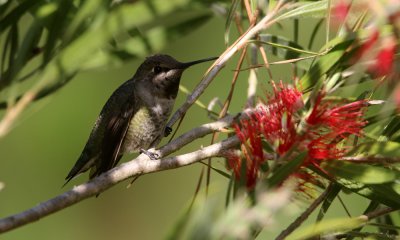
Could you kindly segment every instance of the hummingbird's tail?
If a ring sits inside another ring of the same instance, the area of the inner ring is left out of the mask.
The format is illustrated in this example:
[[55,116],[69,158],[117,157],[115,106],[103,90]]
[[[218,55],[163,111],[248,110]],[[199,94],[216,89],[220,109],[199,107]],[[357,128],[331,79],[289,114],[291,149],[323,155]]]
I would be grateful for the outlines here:
[[67,181],[63,184],[62,188],[63,187],[74,178],[80,174],[86,171],[91,168],[94,164],[96,158],[94,157],[93,157],[89,159],[85,153],[85,151],[84,151],[73,167],[70,171],[65,179]]

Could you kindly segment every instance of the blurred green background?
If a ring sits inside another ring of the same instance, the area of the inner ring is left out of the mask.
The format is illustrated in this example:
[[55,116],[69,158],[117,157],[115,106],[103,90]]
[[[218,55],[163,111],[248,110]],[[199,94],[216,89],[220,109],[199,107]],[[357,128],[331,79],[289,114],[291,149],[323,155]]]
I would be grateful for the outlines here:
[[[80,176],[62,189],[64,178],[75,162],[85,144],[94,122],[107,99],[118,86],[133,75],[143,58],[127,61],[117,67],[98,68],[77,74],[69,83],[54,94],[32,104],[21,116],[10,133],[0,140],[1,163],[0,168],[0,181],[5,183],[5,187],[0,193],[0,216],[4,217],[34,206],[71,188],[75,185],[87,181],[87,175]],[[0,238],[8,240],[31,239],[98,239],[162,239],[174,225],[192,199],[201,169],[204,165],[197,164],[183,168],[142,176],[127,190],[128,180],[103,193],[97,198],[91,198],[36,222],[4,234]],[[209,21],[194,31],[168,43],[160,52],[169,54],[181,61],[189,61],[219,55],[225,50],[224,39],[225,19],[221,17],[212,17]],[[200,99],[203,103],[208,104],[211,99],[217,96],[223,101],[228,93],[237,58],[236,55],[218,76]],[[306,204],[294,203],[276,224],[276,228],[267,230],[260,235],[259,239],[273,239],[285,226],[289,224]],[[194,105],[186,116],[178,134],[199,125],[210,121],[205,111]],[[244,106],[246,98],[248,72],[243,72],[239,78],[230,112],[235,114]],[[181,83],[190,90],[199,82],[210,63],[205,63],[192,68],[185,72]],[[213,172],[212,177],[212,197],[224,199],[227,181]],[[272,66],[275,80],[291,81],[292,73],[290,66]],[[293,39],[293,22],[287,22],[286,26],[276,27],[270,31]],[[260,69],[258,93],[263,93],[268,84],[267,73]],[[184,148],[181,152],[193,150],[210,143],[211,137],[207,137]],[[302,29],[299,42],[307,43],[315,20],[309,22],[310,29]],[[361,201],[352,210],[354,215],[360,214],[367,203],[356,197],[352,201]],[[328,213],[331,217],[344,215],[344,210],[338,204]],[[179,107],[187,96],[180,91],[175,107]],[[317,37],[316,51],[321,46],[324,33],[322,30]],[[214,162],[216,167],[224,168],[224,160],[220,159]],[[135,156],[124,156],[123,162]],[[238,35],[233,31],[232,40]]]

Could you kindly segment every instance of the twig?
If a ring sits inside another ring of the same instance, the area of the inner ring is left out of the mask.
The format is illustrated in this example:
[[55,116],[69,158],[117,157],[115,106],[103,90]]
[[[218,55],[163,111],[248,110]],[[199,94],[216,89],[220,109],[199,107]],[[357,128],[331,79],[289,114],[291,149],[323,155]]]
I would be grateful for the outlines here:
[[378,164],[391,164],[398,163],[400,162],[400,158],[398,157],[392,157],[374,156],[351,156],[347,157],[344,157],[339,160],[357,163],[361,163]]
[[7,110],[6,114],[2,120],[0,122],[0,138],[7,134],[18,115],[24,110],[27,105],[33,101],[36,96],[37,92],[35,91],[27,91],[23,96],[17,103],[16,105]]
[[262,58],[264,62],[264,65],[267,70],[268,74],[270,78],[270,80],[274,80],[273,79],[272,71],[271,71],[269,62],[264,48],[260,44],[259,49],[259,50],[261,54]]
[[326,197],[330,191],[331,189],[331,185],[329,185],[325,191],[305,210],[297,219],[288,226],[285,230],[280,233],[276,240],[282,240],[284,239],[301,225],[309,216],[322,202]]
[[399,210],[399,209],[388,207],[383,207],[371,212],[365,214],[358,217],[366,221],[369,221],[373,219],[384,215],[395,211]]
[[[257,85],[258,84],[257,69],[250,69],[248,80],[247,103],[247,107],[254,107],[255,105]],[[255,44],[251,44],[250,46],[250,50],[251,60],[250,58],[251,65],[257,65],[257,47]]]

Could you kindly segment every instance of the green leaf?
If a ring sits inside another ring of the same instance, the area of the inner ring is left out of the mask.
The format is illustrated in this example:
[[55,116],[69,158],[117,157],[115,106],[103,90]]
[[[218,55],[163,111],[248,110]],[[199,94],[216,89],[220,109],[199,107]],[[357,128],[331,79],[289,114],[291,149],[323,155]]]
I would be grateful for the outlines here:
[[[8,34],[4,43],[3,51],[1,59],[1,66],[0,64],[1,75],[3,75],[3,77],[7,78],[6,74],[6,69],[9,68],[14,65],[14,61],[15,59],[19,41],[19,32],[18,25],[14,24],[11,28]],[[8,57],[8,62],[7,60]]]
[[309,42],[308,47],[308,49],[312,49],[313,44],[316,38],[318,32],[323,23],[325,22],[324,19],[319,20],[318,22],[315,26],[312,33],[311,33]]
[[384,141],[380,142],[376,141],[371,141],[369,142],[365,142],[358,145],[348,154],[351,155],[355,155],[357,154],[361,156],[371,156],[390,157],[399,157],[400,155],[400,143],[396,142],[388,141]]
[[[376,202],[395,208],[400,208],[400,185],[397,181],[389,182],[381,184],[366,184],[356,181],[352,179],[344,178],[335,175],[336,182],[338,183],[350,191],[360,195],[369,199]],[[325,174],[321,174],[321,173],[317,171],[320,175],[326,177]],[[328,179],[332,179],[331,175]]]
[[56,11],[51,18],[51,21],[49,22],[48,31],[46,42],[44,49],[43,55],[45,63],[46,61],[47,63],[55,52],[55,49],[57,42],[58,39],[62,38],[62,35],[66,27],[70,20],[68,16],[73,5],[71,1],[67,0],[63,0],[58,2],[58,5],[56,5],[58,9],[64,9],[61,11]]
[[41,0],[34,1],[26,0],[21,3],[5,16],[0,21],[0,35],[2,32],[13,24],[18,22],[23,15],[27,12],[38,6],[45,1]]
[[391,207],[396,208],[400,208],[400,184],[396,182],[392,182],[392,183],[381,184],[377,185],[369,185],[359,189],[353,189],[352,191],[362,196],[364,196],[372,200],[388,206]]
[[224,35],[225,45],[228,46],[229,44],[229,39],[230,27],[235,15],[236,11],[237,7],[238,9],[239,3],[242,1],[237,0],[233,0],[233,1],[230,8],[228,12],[228,14],[226,18],[225,29]]
[[400,130],[400,116],[397,115],[396,114],[384,128],[381,135],[389,139],[396,133]]
[[368,117],[366,120],[368,122],[367,126],[369,126],[378,122],[384,120],[388,119],[396,115],[398,110],[391,108],[387,110],[385,109],[381,111]]
[[[305,50],[298,44],[288,39],[283,37],[270,34],[260,34],[259,36],[261,41],[258,41],[259,43],[264,44],[265,49],[281,59],[288,60],[306,57],[310,55],[318,55],[318,53],[313,52]],[[308,59],[306,60],[299,61],[295,64],[303,70],[307,70],[311,67],[312,59]]]
[[321,77],[333,68],[333,67],[341,62],[341,60],[349,46],[353,43],[354,39],[350,39],[339,43],[332,48],[327,54],[322,56],[316,61],[308,72],[303,76],[299,82],[299,89],[304,89],[304,91],[309,91],[313,87],[319,84],[325,79]]
[[317,217],[317,222],[321,221],[324,217],[329,208],[334,200],[338,195],[340,192],[342,188],[339,184],[333,183],[331,189],[327,195],[326,198],[323,203]]
[[231,175],[225,172],[210,165],[204,162],[199,162],[205,165],[215,171],[215,172],[228,179],[231,179]]
[[279,167],[273,172],[272,176],[268,179],[267,180],[267,185],[271,187],[274,187],[281,183],[284,180],[297,169],[300,167],[307,155],[307,152],[303,152],[299,154],[293,159],[288,160],[287,163],[286,163]]
[[[67,46],[48,64],[40,77],[40,81],[36,86],[36,88],[40,88],[55,81],[60,77],[64,77],[79,70],[84,62],[88,61],[98,49],[105,47],[113,37],[129,29],[140,28],[138,29],[144,30],[153,28],[163,20],[163,26],[170,26],[176,23],[177,20],[166,16],[173,16],[172,12],[168,15],[162,16],[154,20],[152,18],[142,7],[137,7],[135,3],[134,5],[125,5],[116,9],[109,14],[102,24],[81,34],[77,39]],[[184,16],[196,16],[195,12],[186,12]],[[156,39],[154,40],[160,42],[160,36],[155,36],[150,39]],[[206,11],[200,11],[200,14],[204,15]],[[206,14],[210,14],[209,9]],[[175,13],[175,17],[179,18]],[[159,32],[151,32],[155,34]],[[155,45],[159,45],[156,41]]]
[[82,26],[87,19],[91,18],[94,13],[101,11],[101,7],[105,7],[104,6],[105,1],[99,0],[85,0],[81,6],[79,6],[78,10],[75,14],[71,21],[68,25],[65,31],[65,34],[63,38],[63,44],[69,43],[72,38],[73,40],[73,35],[77,32],[80,26]]
[[300,2],[292,9],[282,14],[275,19],[275,21],[280,21],[286,19],[294,18],[298,18],[313,17],[322,18],[326,17],[326,13],[328,5],[328,0],[321,0],[323,1],[311,2],[312,1],[304,2]]
[[43,29],[43,26],[41,21],[35,19],[29,27],[27,33],[23,36],[23,40],[16,53],[15,59],[6,71],[5,77],[0,83],[0,91],[6,87],[13,82],[16,77],[20,73],[22,68],[25,66],[32,56],[32,51],[37,45],[41,37]]
[[376,166],[364,164],[359,164],[341,161],[328,161],[322,166],[325,171],[338,177],[349,179],[364,184],[379,184],[386,183],[394,181],[400,177],[400,173],[394,170],[393,170],[379,166]]
[[126,39],[120,39],[121,49],[134,56],[145,56],[152,52],[157,52],[170,42],[175,40],[192,31],[206,22],[211,17],[211,12],[207,9],[194,10],[194,9],[187,8],[182,10],[177,10],[149,21],[135,28]]
[[342,231],[350,230],[358,227],[364,224],[366,220],[359,218],[342,218],[338,219],[334,219],[326,220],[297,231],[287,237],[288,240],[294,239],[298,240],[303,239],[310,239],[313,237],[328,233]]
[[8,8],[9,8],[12,2],[13,1],[7,0],[0,0],[0,19],[3,15],[4,14],[8,12]]

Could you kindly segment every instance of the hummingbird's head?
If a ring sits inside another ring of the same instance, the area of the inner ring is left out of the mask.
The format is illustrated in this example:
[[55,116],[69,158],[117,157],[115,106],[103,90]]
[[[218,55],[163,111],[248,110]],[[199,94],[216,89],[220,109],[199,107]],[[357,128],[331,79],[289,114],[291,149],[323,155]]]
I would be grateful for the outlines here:
[[146,58],[146,59],[141,65],[138,69],[134,77],[136,84],[140,85],[146,89],[151,89],[153,94],[159,97],[163,98],[172,99],[176,98],[179,86],[181,76],[184,70],[191,66],[201,62],[210,61],[218,58],[212,58],[204,59],[196,61],[184,63],[178,61],[169,55],[157,54]]

